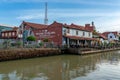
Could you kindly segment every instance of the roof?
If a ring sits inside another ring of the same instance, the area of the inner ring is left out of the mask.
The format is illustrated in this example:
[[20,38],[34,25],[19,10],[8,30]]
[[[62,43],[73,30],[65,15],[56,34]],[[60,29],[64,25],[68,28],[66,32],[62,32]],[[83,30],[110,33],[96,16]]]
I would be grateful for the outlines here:
[[48,27],[53,26],[63,26],[63,24],[55,21],[53,23],[48,26]]
[[51,26],[59,26],[57,27],[62,26],[63,26],[67,28],[78,29],[79,30],[91,32],[91,30],[85,28],[85,26],[78,25],[71,23],[73,24],[69,25],[61,23],[55,21],[51,24],[50,25],[40,24],[28,22],[23,21],[23,24],[26,25],[27,25],[36,29],[43,29],[47,28]]
[[18,30],[19,28],[15,26],[14,28],[13,26],[13,30]]
[[2,33],[5,32],[13,32],[18,30],[18,27],[12,27],[12,30],[8,30],[2,31]]
[[2,31],[1,33],[12,32],[17,32],[14,30],[10,30],[6,31]]
[[92,26],[85,26],[85,30],[86,29],[92,32],[94,31],[94,27]]
[[86,31],[90,32],[91,31],[84,28],[86,27],[79,25],[77,25],[72,23],[71,25],[64,24],[64,27],[76,29]]
[[104,39],[107,39],[107,37],[100,33],[98,34],[99,36],[100,37]]
[[48,27],[48,25],[41,24],[28,22],[23,21],[23,24],[26,25],[27,25],[33,28],[38,29],[43,29]]
[[89,38],[76,36],[63,36],[71,39],[84,40],[98,40],[95,38]]
[[117,31],[113,32],[105,32],[101,34],[107,37],[109,35],[107,34],[113,33],[115,35],[119,35]]

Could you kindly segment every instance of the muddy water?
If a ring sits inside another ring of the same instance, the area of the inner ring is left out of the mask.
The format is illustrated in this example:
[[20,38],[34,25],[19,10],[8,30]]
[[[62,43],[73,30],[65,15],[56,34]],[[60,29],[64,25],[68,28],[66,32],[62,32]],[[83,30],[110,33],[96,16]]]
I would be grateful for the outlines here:
[[45,57],[35,58],[31,59],[19,60],[14,61],[0,62],[0,80],[120,80],[120,51],[116,51],[112,52],[103,53],[95,54],[82,56],[76,55],[64,55]]

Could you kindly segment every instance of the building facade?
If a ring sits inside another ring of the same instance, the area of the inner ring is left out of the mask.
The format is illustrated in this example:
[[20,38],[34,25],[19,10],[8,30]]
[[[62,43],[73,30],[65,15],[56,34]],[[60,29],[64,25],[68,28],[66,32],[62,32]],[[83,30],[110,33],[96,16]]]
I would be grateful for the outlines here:
[[116,42],[120,41],[119,40],[119,32],[115,31],[116,32],[107,32],[101,33],[108,38],[109,42],[115,41]]
[[1,40],[2,38],[5,42],[5,40],[10,40],[11,43],[16,43],[16,41],[20,40],[22,37],[22,33],[20,32],[18,27],[13,27],[12,30],[8,30],[4,31],[1,32]]
[[65,24],[59,23],[55,21],[56,22],[51,23],[53,24],[47,25],[39,24],[27,22],[23,22],[20,26],[20,30],[22,31],[23,37],[23,42],[27,42],[27,40],[26,40],[28,36],[32,36],[31,35],[36,37],[36,41],[39,43],[43,41],[45,40],[43,39],[48,39],[49,41],[50,42],[58,46],[60,46],[67,45],[68,47],[76,45],[91,45],[91,42],[96,40],[93,38],[92,37],[92,32],[89,30],[84,27],[86,26],[82,26],[74,24],[69,25]]
[[12,27],[10,26],[4,25],[0,25],[0,43],[3,43],[5,41],[2,39],[2,35],[1,32],[4,31],[12,30]]

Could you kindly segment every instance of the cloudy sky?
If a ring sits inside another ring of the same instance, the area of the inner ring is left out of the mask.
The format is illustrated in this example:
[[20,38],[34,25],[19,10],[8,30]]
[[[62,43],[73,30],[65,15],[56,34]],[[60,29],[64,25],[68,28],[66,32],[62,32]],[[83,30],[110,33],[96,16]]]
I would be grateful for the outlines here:
[[54,21],[56,21],[69,24],[74,23],[80,25],[84,25],[87,23],[91,23],[93,20],[95,24],[97,30],[101,32],[106,31],[120,31],[120,0],[0,0],[0,24],[5,24],[13,26],[19,26],[23,20],[26,21],[38,23],[44,23],[45,2],[48,2],[48,16],[49,24],[50,24]]

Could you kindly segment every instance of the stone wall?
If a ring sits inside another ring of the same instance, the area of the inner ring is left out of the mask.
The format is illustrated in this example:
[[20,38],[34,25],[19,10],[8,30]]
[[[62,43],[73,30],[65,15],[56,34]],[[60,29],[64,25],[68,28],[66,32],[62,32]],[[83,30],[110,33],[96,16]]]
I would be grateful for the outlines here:
[[36,57],[47,56],[48,56],[61,54],[61,50],[60,50],[56,48],[36,48],[32,49],[34,48],[24,49],[25,48],[21,49],[12,49],[4,50],[0,50],[0,61],[6,61],[10,60],[23,59]]

